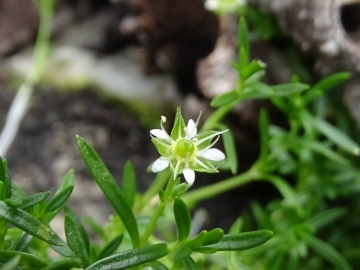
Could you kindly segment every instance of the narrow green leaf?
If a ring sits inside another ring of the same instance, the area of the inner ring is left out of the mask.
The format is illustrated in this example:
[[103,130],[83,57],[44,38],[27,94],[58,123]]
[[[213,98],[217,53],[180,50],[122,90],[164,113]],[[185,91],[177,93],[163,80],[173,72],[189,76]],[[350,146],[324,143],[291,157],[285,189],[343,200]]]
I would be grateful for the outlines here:
[[73,189],[74,188],[70,186],[68,187],[57,194],[50,200],[46,206],[45,213],[49,215],[44,216],[43,219],[46,223],[53,219],[66,203],[72,193]]
[[183,260],[182,259],[182,263],[183,265],[185,270],[199,270],[199,268],[195,262],[192,258],[192,257],[189,256],[187,257]]
[[181,261],[185,259],[185,258],[190,256],[191,255],[193,250],[192,249],[190,246],[190,245],[192,242],[191,240],[190,243],[187,241],[179,245],[173,253],[172,255],[172,259],[175,261]]
[[15,198],[19,199],[23,201],[28,197],[27,195],[22,189],[12,182],[11,183],[11,189],[12,197]]
[[232,91],[227,92],[217,96],[212,100],[210,105],[213,107],[218,107],[226,105],[239,99],[238,92],[237,94],[236,90],[232,90]]
[[7,198],[11,198],[11,190],[12,192],[11,184],[10,175],[6,159],[5,158],[1,158],[1,155],[0,158],[0,181],[4,183],[5,193],[5,199]]
[[159,243],[161,244],[156,244],[140,248],[129,250],[124,251],[98,261],[84,270],[118,270],[127,269],[147,263],[158,259],[167,255],[168,253],[167,245],[163,243]]
[[85,245],[87,253],[89,254],[90,252],[90,245],[89,238],[80,220],[76,214],[69,208],[65,206],[64,211],[65,209],[65,213],[69,216],[71,220],[74,224],[82,239]]
[[231,172],[236,175],[238,168],[238,160],[236,151],[236,147],[234,138],[230,130],[226,125],[220,123],[215,126],[221,131],[228,130],[228,131],[222,134],[224,145],[226,157],[230,167]]
[[0,180],[0,200],[5,200],[5,187],[4,182],[1,182]]
[[46,212],[51,212],[56,210],[59,211],[69,198],[73,190],[74,186],[74,171],[70,170],[64,177],[58,189],[53,197],[48,203],[46,207]]
[[58,235],[54,232],[46,225],[25,211],[11,206],[7,206],[5,203],[0,201],[0,218],[5,220],[17,227],[39,239],[50,244],[60,246],[64,246],[65,244]]
[[189,236],[191,228],[191,219],[189,210],[187,206],[184,201],[180,198],[176,198],[174,202],[174,206],[173,206],[176,223],[178,231],[178,241],[181,242],[187,239]]
[[319,254],[334,265],[337,269],[342,270],[351,270],[353,269],[342,254],[341,254],[329,244],[310,234],[307,233],[302,235],[307,244]]
[[309,225],[317,230],[322,228],[330,224],[332,224],[337,220],[343,217],[348,211],[344,208],[336,207],[338,208],[334,208],[323,211],[307,220],[305,223]]
[[73,257],[75,256],[71,249],[65,244],[63,246],[59,246],[51,245],[51,247],[61,255],[65,257]]
[[282,195],[289,205],[296,207],[297,211],[301,212],[301,208],[297,199],[296,194],[292,187],[288,184],[288,182],[281,178],[273,175],[262,175],[264,179],[268,181],[274,185],[279,191]]
[[86,223],[91,229],[94,232],[103,239],[105,239],[105,234],[103,230],[103,227],[96,222],[96,221],[91,218],[87,216],[83,217],[83,218]]
[[33,206],[38,204],[46,199],[50,194],[50,193],[48,190],[47,192],[43,192],[32,195],[28,197],[24,200],[22,205],[18,208],[25,210]]
[[259,160],[263,162],[264,162],[268,154],[269,148],[269,138],[270,140],[269,131],[269,120],[267,112],[264,108],[260,111],[259,122],[260,137],[261,143],[260,155]]
[[273,91],[271,87],[266,84],[262,82],[253,82],[255,83],[248,84],[244,90],[242,97],[244,99],[248,99],[261,98],[270,97],[273,95]]
[[311,88],[308,92],[304,94],[303,99],[303,100],[305,104],[312,101],[317,98],[323,95],[327,91],[332,89],[336,86],[350,77],[350,73],[346,72],[341,72],[332,75],[323,79],[312,87]]
[[33,237],[33,236],[27,233],[23,232],[22,233],[19,239],[12,245],[10,249],[15,251],[19,251],[21,252],[25,250],[27,248],[31,241]]
[[124,168],[123,179],[123,191],[125,198],[126,202],[128,203],[129,207],[132,207],[137,189],[136,184],[136,177],[134,168],[131,162],[127,161]]
[[1,270],[13,270],[19,265],[21,257],[19,256],[21,255],[17,255],[11,259],[6,263],[1,266],[0,269]]
[[343,132],[326,121],[322,119],[313,116],[308,118],[311,119],[313,127],[316,129],[330,140],[348,152],[354,155],[360,155],[360,146]]
[[300,143],[304,148],[307,148],[312,150],[322,155],[328,159],[333,161],[344,166],[349,166],[350,164],[350,160],[346,158],[323,143],[318,141],[309,141],[301,140]]
[[246,82],[248,82],[248,78],[256,73],[260,71],[262,71],[266,68],[266,64],[260,60],[253,60],[246,68],[244,72],[244,77],[246,78]]
[[191,186],[192,185],[190,185],[186,183],[182,183],[177,185],[176,185],[171,192],[171,198],[176,199],[174,198],[179,197],[183,195],[184,195]]
[[241,229],[242,231],[243,223],[243,219],[241,218],[237,218],[236,220],[231,226],[229,230],[229,234],[235,234],[240,233]]
[[168,270],[168,269],[165,265],[158,261],[154,261],[149,263],[150,267],[154,270]]
[[26,253],[21,252],[4,250],[0,250],[0,262],[5,263],[12,259],[12,258],[16,256],[20,256],[20,259],[19,266],[27,266],[32,267],[41,268],[48,265],[48,263],[44,260],[37,256]]
[[205,245],[209,245],[218,243],[222,238],[224,234],[224,231],[220,228],[216,228],[206,233],[200,240],[201,244],[205,246]]
[[77,257],[79,257],[82,261],[82,265],[85,267],[89,266],[90,264],[88,251],[81,234],[78,229],[77,226],[70,216],[66,213],[65,216],[65,232],[66,238],[68,245]]
[[181,137],[185,137],[185,124],[181,111],[180,107],[178,107],[176,113],[173,128],[171,132],[171,139],[172,137],[175,141]]
[[293,94],[301,92],[308,89],[309,87],[309,85],[301,83],[290,83],[286,84],[282,84],[273,86],[270,86],[273,92],[273,96],[286,96],[293,95]]
[[236,234],[228,234],[224,235],[222,239],[216,244],[205,246],[208,247],[212,247],[216,248],[220,251],[245,250],[256,247],[264,243],[270,239],[273,233],[273,232],[266,230],[260,230],[258,231],[248,232]]
[[200,248],[194,248],[193,250],[199,253],[208,254],[212,254],[217,252],[218,250],[217,248],[211,247],[204,247]]
[[110,241],[100,252],[97,257],[97,260],[100,260],[113,254],[120,245],[123,239],[123,234],[121,234]]
[[[242,70],[246,70],[245,69],[248,64],[249,54],[249,42],[247,25],[244,17],[242,17],[239,22],[238,29],[238,41],[239,51],[238,56],[239,54],[239,58],[238,62],[243,64],[240,64]],[[243,50],[243,53],[240,52]]]
[[270,219],[270,217],[263,209],[260,204],[256,202],[252,202],[251,205],[251,211],[254,216],[257,226],[261,229],[266,228],[268,229],[274,227],[271,225],[273,225]]
[[261,81],[261,80],[263,77],[265,73],[264,71],[258,71],[256,72],[252,75],[247,78],[245,82],[245,87],[247,87],[247,86],[257,82]]
[[131,238],[133,246],[136,247],[139,245],[139,236],[138,227],[134,216],[130,208],[127,203],[124,195],[115,181],[107,168],[97,153],[84,139],[79,136],[77,136],[78,145],[83,159],[92,175],[95,180],[117,213],[120,217],[126,228]]
[[44,268],[40,269],[43,270],[63,270],[67,269],[80,268],[82,263],[80,259],[78,258],[71,258],[67,259],[63,259],[59,261],[53,262],[48,266]]

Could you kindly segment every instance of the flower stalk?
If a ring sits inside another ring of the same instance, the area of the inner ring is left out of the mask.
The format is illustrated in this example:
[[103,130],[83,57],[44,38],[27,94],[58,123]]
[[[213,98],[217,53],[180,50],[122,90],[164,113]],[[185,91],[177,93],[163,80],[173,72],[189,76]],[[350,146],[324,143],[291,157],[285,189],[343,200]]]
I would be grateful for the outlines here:
[[162,216],[165,209],[167,205],[171,200],[171,193],[173,189],[175,183],[176,182],[172,180],[172,177],[170,177],[162,199],[160,201],[156,208],[154,213],[151,218],[149,223],[140,239],[140,247],[145,246],[148,240],[148,239],[155,229],[156,228],[158,219]]

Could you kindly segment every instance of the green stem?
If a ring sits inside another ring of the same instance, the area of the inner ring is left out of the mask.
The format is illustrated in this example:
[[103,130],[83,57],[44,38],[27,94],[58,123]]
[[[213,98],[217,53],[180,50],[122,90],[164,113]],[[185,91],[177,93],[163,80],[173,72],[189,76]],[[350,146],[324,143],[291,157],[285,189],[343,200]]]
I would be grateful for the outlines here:
[[216,128],[216,126],[226,114],[230,112],[238,103],[238,101],[228,104],[223,106],[217,109],[205,122],[201,129],[202,131],[207,130],[211,130],[212,128]]
[[140,247],[145,246],[150,236],[155,229],[156,228],[158,219],[162,216],[165,208],[170,201],[171,192],[176,181],[175,182],[171,176],[170,178],[163,197],[155,210],[155,211],[145,231],[140,240]]
[[168,169],[159,173],[158,173],[154,181],[153,182],[143,195],[142,197],[141,204],[141,209],[148,204],[151,199],[157,194],[159,190],[163,188],[164,185],[165,187],[166,181],[169,179],[171,171]]
[[241,174],[219,182],[205,187],[200,188],[185,194],[182,198],[187,204],[191,206],[198,202],[215,196],[227,191],[245,184],[257,178],[259,174],[257,170],[253,167],[249,170]]

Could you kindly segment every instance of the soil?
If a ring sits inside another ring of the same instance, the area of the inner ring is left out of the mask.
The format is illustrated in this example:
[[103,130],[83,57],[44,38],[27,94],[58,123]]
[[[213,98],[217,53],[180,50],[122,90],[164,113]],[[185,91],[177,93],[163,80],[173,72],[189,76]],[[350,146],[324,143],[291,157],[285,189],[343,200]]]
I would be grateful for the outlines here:
[[[36,89],[32,104],[22,124],[18,134],[6,157],[9,165],[12,180],[29,194],[41,191],[55,191],[66,172],[73,168],[75,172],[75,187],[70,202],[71,207],[80,214],[90,215],[99,222],[104,223],[108,220],[108,215],[112,212],[102,193],[88,172],[78,150],[75,135],[80,135],[93,145],[106,164],[116,180],[120,184],[125,163],[129,159],[133,164],[139,181],[138,188],[143,191],[151,182],[154,176],[145,172],[147,166],[157,158],[157,153],[150,140],[149,132],[135,115],[128,112],[115,101],[101,99],[91,88],[78,92],[58,92],[47,89]],[[0,126],[3,126],[4,121],[13,93],[3,85],[0,89]]]

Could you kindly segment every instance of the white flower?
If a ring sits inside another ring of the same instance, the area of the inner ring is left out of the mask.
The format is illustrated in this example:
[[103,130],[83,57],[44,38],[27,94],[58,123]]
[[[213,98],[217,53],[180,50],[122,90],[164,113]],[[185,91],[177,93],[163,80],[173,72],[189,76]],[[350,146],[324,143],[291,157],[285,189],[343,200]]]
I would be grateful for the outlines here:
[[189,184],[193,184],[195,177],[195,171],[214,173],[219,171],[208,161],[216,161],[223,160],[225,157],[224,153],[217,149],[212,147],[218,140],[220,136],[219,135],[227,131],[207,131],[197,134],[197,127],[201,114],[201,112],[195,124],[194,120],[189,120],[186,127],[185,124],[179,108],[178,108],[173,129],[170,136],[164,129],[163,124],[167,119],[163,116],[161,118],[160,125],[162,129],[154,129],[150,131],[153,142],[161,156],[152,164],[152,172],[159,172],[169,167],[170,167],[173,172],[174,180],[176,179],[177,175],[182,173]]

